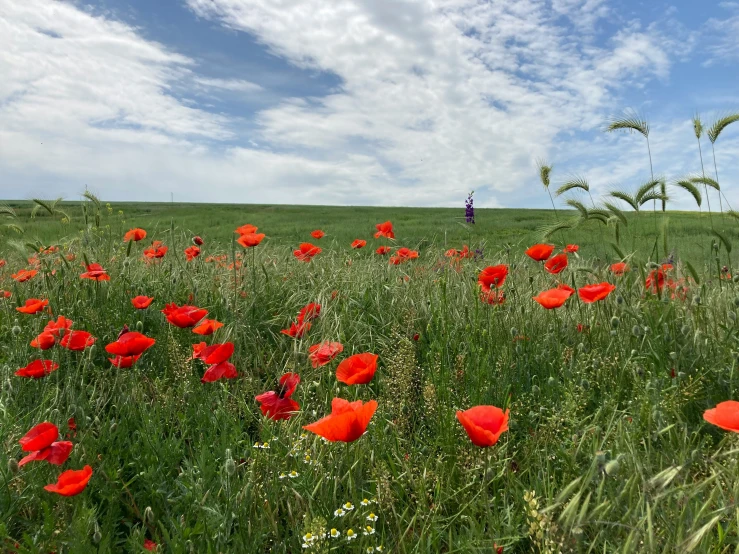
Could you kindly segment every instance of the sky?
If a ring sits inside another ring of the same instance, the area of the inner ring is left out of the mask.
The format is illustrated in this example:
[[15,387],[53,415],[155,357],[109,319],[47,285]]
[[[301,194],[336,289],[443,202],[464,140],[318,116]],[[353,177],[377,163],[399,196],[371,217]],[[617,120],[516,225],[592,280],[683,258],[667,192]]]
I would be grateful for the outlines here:
[[[647,142],[640,134],[604,131],[609,119],[632,109],[650,121],[649,141],[655,174],[671,181],[702,170],[691,118],[698,113],[706,125],[739,106],[739,1],[575,0],[0,0],[0,199],[77,198],[87,188],[106,201],[170,201],[193,202],[405,206],[463,206],[467,193],[474,190],[476,207],[548,207],[550,201],[538,178],[537,159],[552,164],[552,190],[574,176],[587,179],[596,202],[613,189],[631,191],[650,178]],[[728,202],[739,209],[739,125],[727,126],[714,145],[720,182]],[[693,197],[671,186],[672,208],[694,209]],[[715,176],[710,141],[704,136],[701,143],[707,174]]]

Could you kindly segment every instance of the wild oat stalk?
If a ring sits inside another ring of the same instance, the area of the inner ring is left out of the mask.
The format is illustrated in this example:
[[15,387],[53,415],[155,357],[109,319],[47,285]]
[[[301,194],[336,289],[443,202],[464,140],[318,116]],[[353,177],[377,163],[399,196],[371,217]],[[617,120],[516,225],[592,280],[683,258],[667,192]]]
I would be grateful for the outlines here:
[[[731,124],[739,121],[739,112],[733,112],[719,117],[709,128],[707,131],[707,135],[711,143],[715,174],[717,183],[719,180],[715,151],[715,144],[723,130]],[[721,213],[723,213],[722,196],[725,197],[721,192],[719,196]]]
[[539,159],[536,161],[540,179],[540,180],[548,194],[553,207],[554,212],[556,217],[558,217],[556,208],[554,204],[552,195],[550,189],[550,176],[553,166],[547,164],[543,159]]
[[[696,137],[699,149],[699,154],[701,165],[702,176],[705,178],[705,172],[702,154],[701,140],[704,130],[703,124],[700,118],[699,114],[695,114],[692,120],[695,137]],[[707,191],[707,187],[704,183],[704,190],[708,206],[709,216],[711,227],[713,228],[712,212],[710,204],[710,198]]]

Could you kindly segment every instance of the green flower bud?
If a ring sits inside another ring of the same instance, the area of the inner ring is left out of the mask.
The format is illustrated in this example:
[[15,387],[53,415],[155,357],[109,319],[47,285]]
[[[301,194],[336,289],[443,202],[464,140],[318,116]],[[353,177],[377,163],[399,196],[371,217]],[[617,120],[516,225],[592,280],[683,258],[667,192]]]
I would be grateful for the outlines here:
[[701,297],[699,295],[695,295],[693,298],[693,303],[697,305],[701,305],[702,301]]
[[641,337],[643,334],[643,329],[638,325],[634,325],[632,329],[632,334],[636,337]]
[[620,462],[617,460],[612,460],[607,462],[604,469],[606,474],[610,476],[614,476],[619,472],[620,466]]
[[144,521],[147,523],[153,523],[155,520],[154,512],[150,506],[145,507],[144,516]]
[[101,542],[102,538],[102,535],[98,527],[96,529],[93,535],[92,540],[95,545],[97,545]]
[[556,386],[557,385],[557,381],[554,377],[550,376],[547,382],[550,387]]
[[16,474],[19,470],[19,465],[17,460],[11,457],[8,461],[8,471],[13,474]]
[[588,380],[587,379],[583,379],[580,384],[583,389],[585,390],[589,390],[590,386],[590,384]]
[[620,320],[617,316],[613,316],[611,319],[611,327],[615,329],[619,327],[620,324]]
[[539,387],[537,385],[533,385],[531,391],[533,395],[539,395],[540,391]]
[[14,325],[11,330],[13,336],[17,336],[21,333],[22,329],[18,325]]
[[143,332],[144,326],[143,322],[141,321],[137,321],[136,324],[136,330],[139,332]]

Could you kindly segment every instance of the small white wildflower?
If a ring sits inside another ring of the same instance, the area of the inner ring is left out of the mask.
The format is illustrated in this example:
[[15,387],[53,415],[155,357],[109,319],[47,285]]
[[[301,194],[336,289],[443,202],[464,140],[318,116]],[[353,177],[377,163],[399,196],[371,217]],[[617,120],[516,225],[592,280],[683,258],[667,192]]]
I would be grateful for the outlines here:
[[373,522],[377,521],[378,517],[377,515],[371,512],[366,518],[368,521]]
[[375,529],[369,525],[365,527],[363,533],[365,536],[372,535],[375,533]]
[[347,513],[341,508],[338,509],[334,511],[334,516],[337,517],[342,517]]
[[279,479],[283,479],[287,477],[287,475],[283,472],[279,474]]
[[347,540],[348,541],[350,541],[357,538],[357,534],[351,529],[348,529],[346,534]]
[[382,552],[384,551],[384,547],[382,545],[378,545],[375,550],[378,552]]
[[328,534],[327,532],[327,536],[330,538],[337,538],[340,536],[340,532],[335,528],[332,528]]
[[352,503],[350,502],[346,502],[343,506],[344,509],[348,511],[350,511],[354,509],[354,507]]
[[299,476],[299,474],[297,471],[293,470],[289,473],[289,477],[291,478],[295,478]]
[[366,498],[365,498],[360,502],[361,506],[365,507],[369,505],[370,504],[370,500]]
[[317,537],[313,535],[311,534],[313,533],[308,532],[307,534],[303,536],[303,539],[305,543],[309,543],[309,544],[317,540]]

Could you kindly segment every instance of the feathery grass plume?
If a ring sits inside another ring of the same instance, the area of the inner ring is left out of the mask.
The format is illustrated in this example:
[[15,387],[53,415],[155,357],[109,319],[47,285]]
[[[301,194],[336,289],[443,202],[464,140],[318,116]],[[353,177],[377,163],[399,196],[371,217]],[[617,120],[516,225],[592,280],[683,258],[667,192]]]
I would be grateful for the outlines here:
[[[739,112],[733,112],[719,116],[707,130],[707,135],[711,143],[716,181],[718,184],[719,178],[715,153],[715,143],[725,128],[739,120]],[[723,213],[722,196],[725,200],[726,198],[721,191],[719,195],[721,213]],[[730,204],[728,209],[731,209]]]
[[590,190],[589,185],[587,181],[584,177],[575,176],[564,183],[556,190],[555,195],[559,196],[567,192],[572,190],[579,189],[589,192]]
[[628,226],[628,221],[626,216],[624,212],[614,204],[609,202],[604,202],[604,207],[614,215],[624,226]]
[[[11,219],[15,220],[18,216],[14,209],[10,206],[6,204],[0,204],[0,217],[7,219]],[[15,222],[11,222],[7,223],[4,223],[0,226],[14,231],[19,234],[23,234],[23,228]]]
[[623,191],[616,190],[609,192],[609,195],[614,198],[621,200],[625,202],[631,206],[633,210],[638,212],[640,206],[635,197]]
[[693,183],[698,183],[712,188],[715,190],[720,191],[721,189],[719,183],[713,179],[709,177],[703,176],[694,176],[687,179]]
[[[607,133],[619,130],[626,130],[632,132],[636,132],[642,135],[645,139],[647,144],[650,168],[651,179],[654,180],[654,173],[649,140],[650,126],[646,119],[633,110],[625,110],[620,117],[612,117],[609,122],[606,128]],[[661,191],[664,196],[666,193],[666,186],[663,181],[661,184]],[[666,201],[662,201],[662,211],[664,212],[666,208]],[[653,207],[656,213],[656,201]]]
[[544,160],[540,158],[536,162],[539,174],[540,180],[542,184],[547,192],[550,198],[551,203],[556,217],[557,215],[556,208],[554,204],[552,195],[550,189],[550,177],[553,167],[552,165],[548,165]]
[[541,226],[536,229],[537,234],[544,240],[548,239],[558,231],[569,230],[574,229],[583,219],[580,215],[566,220],[559,221],[551,224],[546,224]]
[[580,216],[586,220],[588,216],[588,209],[580,202],[574,199],[568,199],[566,203],[570,206],[576,209],[580,212]]
[[[701,139],[704,131],[704,127],[699,114],[696,113],[693,117],[692,121],[693,125],[694,133],[695,134],[699,150],[699,157],[701,165],[701,173],[704,178],[705,176],[705,171],[702,153]],[[708,194],[707,187],[704,183],[704,192],[708,207],[710,223],[712,228],[713,228],[712,212],[710,204],[710,197]]]
[[675,187],[680,188],[691,194],[696,202],[700,210],[702,203],[702,198],[701,194],[699,190],[694,183],[687,179],[681,179],[674,182],[673,185]]
[[54,200],[46,200],[35,198],[31,199],[34,204],[31,213],[31,217],[32,219],[36,218],[39,212],[43,211],[47,212],[49,216],[53,217],[58,216],[71,220],[70,215],[59,207],[58,206],[64,199],[60,197]]
[[704,129],[703,124],[700,118],[700,115],[696,113],[693,117],[692,120],[693,125],[694,133],[697,139],[699,139],[702,137]]

